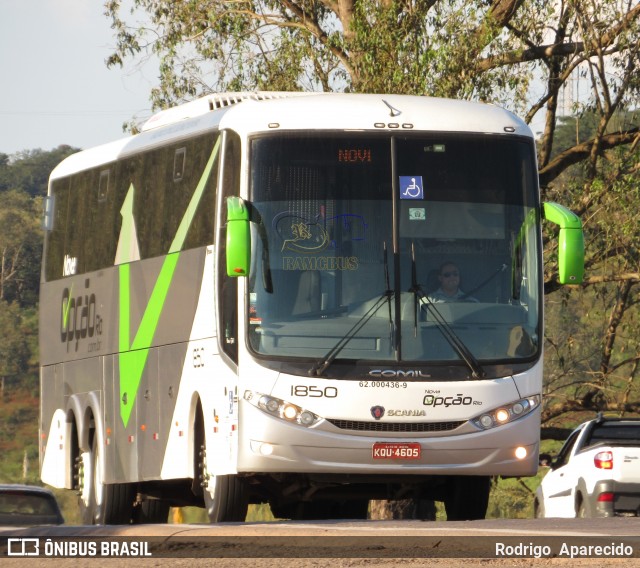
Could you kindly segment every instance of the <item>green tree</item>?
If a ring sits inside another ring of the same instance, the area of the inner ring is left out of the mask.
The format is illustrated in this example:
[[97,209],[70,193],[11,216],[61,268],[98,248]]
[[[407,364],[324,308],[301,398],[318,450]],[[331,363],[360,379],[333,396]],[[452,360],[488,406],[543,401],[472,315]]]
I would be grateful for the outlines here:
[[[564,172],[548,190],[548,195],[568,201],[577,210],[582,208],[587,240],[586,255],[587,277],[583,288],[569,293],[557,290],[552,275],[547,275],[547,282],[554,291],[547,298],[549,321],[546,332],[550,355],[546,363],[546,407],[542,417],[548,422],[571,411],[589,410],[593,411],[640,412],[640,391],[637,383],[640,355],[637,338],[640,334],[640,320],[638,307],[640,303],[640,191],[637,174],[640,152],[635,144],[607,150],[594,169],[587,162],[573,166]],[[633,115],[618,117],[621,124],[635,119]],[[559,129],[574,129],[573,124],[567,123]],[[597,122],[591,121],[593,131],[597,131]]]
[[69,155],[78,151],[78,149],[65,145],[61,145],[50,151],[44,151],[40,149],[22,151],[12,156],[0,153],[0,192],[12,190],[20,190],[33,197],[46,195],[49,176],[55,166]]
[[4,301],[0,300],[0,394],[4,399],[6,379],[19,376],[27,370],[30,355],[27,337],[23,332],[23,324],[20,307],[15,304],[10,304]]
[[35,305],[37,301],[39,282],[42,242],[42,232],[40,228],[40,222],[41,200],[18,190],[0,192],[0,301],[16,301],[23,305]]
[[[158,108],[201,94],[223,89],[292,89],[412,93],[487,100],[514,106],[530,119],[539,109],[547,109],[549,125],[554,121],[561,89],[581,65],[604,57],[626,75],[625,64],[633,61],[637,50],[637,29],[640,6],[607,0],[595,3],[591,0],[551,3],[544,0],[426,0],[207,0],[167,3],[162,0],[133,0],[134,21],[148,21],[146,26],[129,26],[122,13],[121,0],[109,0],[104,4],[117,36],[117,47],[107,64],[120,65],[128,58],[153,53],[160,59],[160,84],[152,92],[152,100]],[[533,79],[547,87],[532,105],[530,86]]]
[[58,163],[71,154],[77,152],[77,148],[62,145],[48,152],[39,149],[20,152],[12,156],[0,153],[0,300],[16,301],[22,306],[35,306],[38,300],[43,233],[40,227],[42,208],[42,196],[46,195],[49,175]]

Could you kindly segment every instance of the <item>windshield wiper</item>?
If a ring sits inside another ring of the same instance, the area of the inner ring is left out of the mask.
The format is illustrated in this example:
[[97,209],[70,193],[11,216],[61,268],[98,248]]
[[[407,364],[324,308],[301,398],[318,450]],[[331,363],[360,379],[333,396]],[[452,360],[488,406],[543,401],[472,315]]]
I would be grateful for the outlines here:
[[323,372],[327,369],[353,337],[359,332],[386,302],[389,307],[389,316],[390,332],[393,345],[393,320],[391,314],[391,300],[395,293],[390,289],[386,241],[384,244],[384,262],[386,290],[376,301],[372,307],[360,317],[354,325],[337,343],[334,347],[309,370],[309,374],[313,376],[321,376]]
[[390,301],[394,294],[393,291],[387,290],[366,313],[361,316],[355,324],[338,342],[333,348],[310,369],[309,374],[315,376],[321,376],[324,371],[328,368],[342,350],[349,342],[366,324],[375,314],[385,302]]
[[[411,260],[412,286],[409,291],[413,293],[415,304],[420,303],[420,309],[426,313],[430,310],[439,329],[442,334],[459,356],[466,364],[471,372],[472,378],[476,379],[480,379],[484,377],[485,373],[479,362],[470,350],[456,334],[448,323],[442,316],[428,296],[417,281],[416,273],[415,252],[414,246],[412,242],[411,251]],[[417,309],[414,323],[417,332]]]

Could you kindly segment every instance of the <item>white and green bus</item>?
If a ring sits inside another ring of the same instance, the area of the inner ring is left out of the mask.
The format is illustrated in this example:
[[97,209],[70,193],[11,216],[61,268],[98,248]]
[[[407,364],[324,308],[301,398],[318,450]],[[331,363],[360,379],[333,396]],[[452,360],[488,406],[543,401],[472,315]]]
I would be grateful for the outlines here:
[[[558,277],[562,283],[580,284],[584,267],[581,220],[560,205],[540,202],[533,135],[525,123],[501,108],[476,103],[398,95],[231,93],[209,96],[157,114],[134,136],[70,156],[52,172],[45,218],[46,231],[40,305],[41,406],[41,479],[50,486],[77,490],[84,523],[165,522],[169,506],[204,505],[212,522],[244,520],[249,503],[269,503],[276,517],[296,519],[366,518],[369,499],[410,498],[443,501],[449,519],[484,518],[492,476],[529,476],[537,471],[543,367],[543,283],[541,223],[545,218],[559,226]],[[447,278],[458,288],[449,295]]]

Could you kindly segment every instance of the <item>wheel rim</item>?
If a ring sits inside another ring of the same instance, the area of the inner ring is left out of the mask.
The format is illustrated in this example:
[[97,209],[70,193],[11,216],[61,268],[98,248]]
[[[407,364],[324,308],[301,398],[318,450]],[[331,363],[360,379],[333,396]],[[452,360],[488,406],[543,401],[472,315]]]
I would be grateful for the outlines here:
[[92,487],[91,488],[93,478],[92,467],[91,452],[82,452],[80,456],[78,477],[79,489],[79,496],[84,506],[88,508],[90,506]]
[[213,501],[214,499],[216,487],[216,476],[209,473],[208,470],[206,453],[206,449],[203,445],[202,450],[201,470],[202,480],[202,484],[204,493],[208,495],[210,500]]

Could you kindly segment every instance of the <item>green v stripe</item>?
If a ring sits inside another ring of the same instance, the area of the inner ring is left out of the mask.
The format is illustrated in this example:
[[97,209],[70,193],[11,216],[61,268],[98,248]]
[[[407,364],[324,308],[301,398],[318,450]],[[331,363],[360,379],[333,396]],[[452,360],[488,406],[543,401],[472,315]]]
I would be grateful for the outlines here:
[[[219,151],[220,138],[218,138],[170,247],[168,254],[164,260],[133,341],[130,341],[131,324],[130,319],[131,284],[130,263],[119,264],[120,289],[119,294],[119,360],[120,382],[120,413],[124,426],[127,426],[131,415],[152,342],[160,319],[182,249]],[[132,184],[129,191],[132,197],[134,189]]]
[[70,310],[70,304],[73,297],[73,284],[72,282],[69,292],[69,296],[67,300],[66,306],[62,307],[62,313],[63,329],[68,329],[68,321]]

